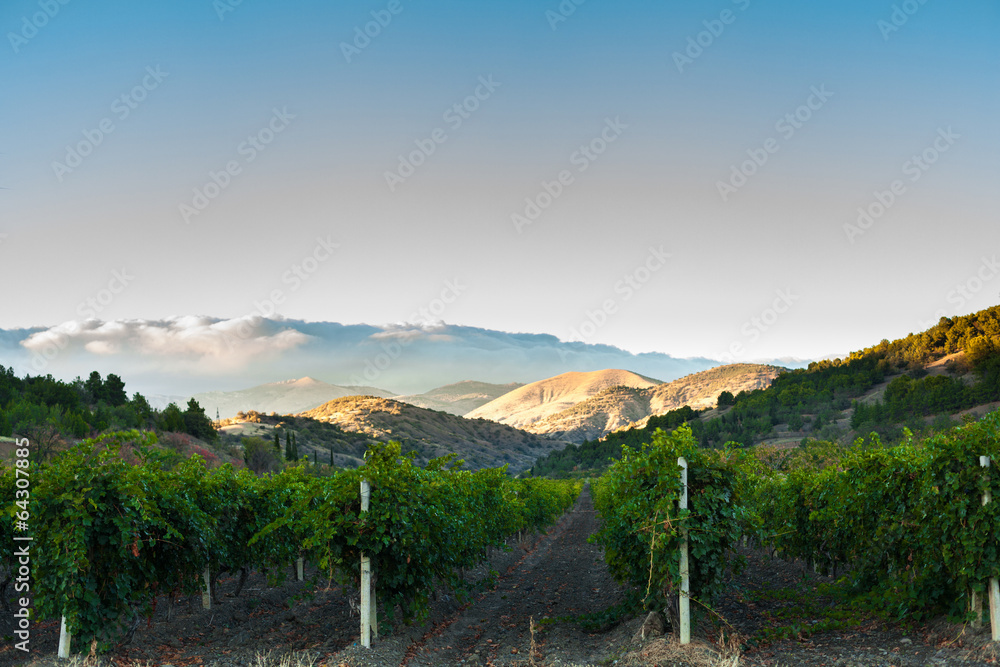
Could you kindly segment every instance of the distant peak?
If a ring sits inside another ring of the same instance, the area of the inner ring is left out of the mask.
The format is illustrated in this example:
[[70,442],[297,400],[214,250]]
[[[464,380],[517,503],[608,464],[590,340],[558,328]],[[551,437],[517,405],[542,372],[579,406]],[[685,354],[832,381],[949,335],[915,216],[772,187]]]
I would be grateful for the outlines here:
[[268,386],[309,386],[319,384],[321,384],[321,382],[311,377],[307,376],[299,379],[294,378],[282,381],[273,382]]

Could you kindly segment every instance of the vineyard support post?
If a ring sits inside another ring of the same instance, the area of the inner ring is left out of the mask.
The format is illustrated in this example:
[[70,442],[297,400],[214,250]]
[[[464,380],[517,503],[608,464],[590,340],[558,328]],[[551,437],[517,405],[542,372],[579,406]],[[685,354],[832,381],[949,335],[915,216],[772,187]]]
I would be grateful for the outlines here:
[[64,615],[61,620],[59,641],[58,646],[58,658],[62,659],[66,659],[70,658],[71,644],[72,635],[68,631],[66,627],[66,619]]
[[[372,593],[371,568],[370,558],[362,552],[361,559],[361,597],[360,614],[361,636],[362,646],[370,649],[372,634],[377,638],[377,614]],[[369,510],[370,498],[370,483],[366,480],[362,480],[360,485],[361,499],[361,510],[364,514]]]
[[[993,642],[1000,642],[1000,583],[998,583],[998,578],[995,576],[990,578],[987,590],[989,602],[992,636]],[[986,456],[980,456],[980,465],[984,468],[989,468],[991,463],[990,457]],[[982,502],[984,506],[991,502],[991,493],[989,487],[984,492]]]
[[298,581],[304,581],[304,558],[301,556],[299,556],[296,561],[296,573]]
[[[691,639],[690,618],[690,603],[689,599],[690,587],[690,578],[688,532],[686,524],[682,522],[681,533],[680,560],[681,588],[679,598],[679,641],[681,645],[689,644]],[[679,509],[684,510],[688,509],[688,463],[684,457],[680,457],[677,462],[681,469],[680,477],[681,489],[681,494],[679,502]]]
[[211,608],[211,574],[210,569],[207,565],[203,573],[204,585],[202,593],[202,600],[203,608],[207,610]]

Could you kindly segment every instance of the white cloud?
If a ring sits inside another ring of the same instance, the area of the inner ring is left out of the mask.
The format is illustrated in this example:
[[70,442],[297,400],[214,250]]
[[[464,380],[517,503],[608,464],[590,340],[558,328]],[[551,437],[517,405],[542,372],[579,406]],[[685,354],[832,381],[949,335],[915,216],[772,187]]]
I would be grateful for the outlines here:
[[311,337],[279,321],[265,320],[256,316],[226,320],[186,316],[153,321],[135,320],[67,322],[30,335],[20,343],[27,350],[40,353],[54,346],[70,353],[80,350],[101,356],[138,356],[172,362],[192,362],[217,364],[227,368],[240,367],[259,357],[288,351],[307,343]]

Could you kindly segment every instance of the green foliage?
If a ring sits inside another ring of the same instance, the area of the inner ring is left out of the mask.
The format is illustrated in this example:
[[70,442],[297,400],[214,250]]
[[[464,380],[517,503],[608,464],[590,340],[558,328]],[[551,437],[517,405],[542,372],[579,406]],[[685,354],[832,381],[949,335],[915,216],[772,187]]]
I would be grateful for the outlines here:
[[[279,530],[291,530],[306,554],[332,577],[352,582],[358,577],[358,563],[362,551],[371,558],[377,576],[377,594],[381,605],[389,609],[399,605],[407,619],[426,615],[429,593],[438,581],[460,591],[465,587],[459,571],[475,566],[483,559],[486,547],[501,547],[506,537],[518,530],[546,525],[573,503],[581,487],[577,483],[536,480],[512,480],[503,469],[464,471],[450,457],[434,460],[424,469],[414,465],[411,457],[402,456],[399,442],[370,447],[363,468],[342,471],[326,478],[302,478],[284,515],[266,528],[260,536]],[[360,512],[359,489],[362,477],[371,484],[370,511]]]
[[[691,562],[691,595],[697,599],[711,599],[722,589],[729,564],[740,565],[730,549],[744,530],[747,515],[742,506],[735,454],[699,449],[690,428],[683,426],[669,434],[658,430],[650,443],[637,450],[625,447],[622,456],[594,486],[595,506],[602,518],[602,527],[591,539],[604,547],[606,560],[614,578],[641,593],[647,608],[662,608],[675,595],[680,583],[679,552],[683,530],[687,530]],[[688,481],[689,509],[682,510],[677,507],[681,491],[679,457],[684,457],[689,463]]]
[[1000,523],[1000,503],[981,504],[984,490],[990,489],[994,498],[1000,498],[1000,473],[980,467],[979,456],[1000,456],[1000,412],[915,443],[909,436],[900,446],[884,448],[876,435],[868,442],[860,440],[834,465],[821,468],[797,468],[783,474],[763,472],[756,478],[756,512],[760,519],[760,537],[788,556],[813,561],[826,571],[838,564],[850,564],[854,588],[896,618],[919,618],[942,611],[957,619],[967,615],[969,589],[982,590],[983,583],[1000,569],[1000,546],[995,529]]
[[619,459],[624,447],[640,448],[643,442],[647,442],[657,429],[672,430],[688,422],[694,429],[702,426],[698,421],[698,413],[688,406],[649,418],[647,428],[613,432],[603,440],[587,441],[578,446],[572,444],[561,450],[555,450],[537,460],[532,468],[531,474],[535,476],[566,477],[576,470],[600,474],[615,460]]

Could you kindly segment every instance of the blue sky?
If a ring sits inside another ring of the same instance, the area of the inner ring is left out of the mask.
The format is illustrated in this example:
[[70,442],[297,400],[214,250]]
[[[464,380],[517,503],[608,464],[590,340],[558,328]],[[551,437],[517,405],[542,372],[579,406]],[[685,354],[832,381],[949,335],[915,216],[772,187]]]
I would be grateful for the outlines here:
[[[799,3],[753,0],[698,2],[363,2],[345,3],[184,0],[168,3],[11,0],[0,7],[0,73],[6,92],[0,111],[0,211],[0,328],[47,327],[93,315],[103,320],[141,320],[193,315],[227,318],[270,314],[308,321],[381,324],[410,321],[457,281],[462,293],[429,316],[449,323],[618,346],[625,350],[741,360],[840,353],[925,328],[939,316],[971,312],[1000,302],[996,185],[1000,167],[1000,5],[985,1]],[[344,50],[366,26],[376,36],[345,58]],[[401,160],[421,163],[390,187]],[[69,170],[68,153],[81,145],[88,154]],[[859,210],[879,213],[865,228],[858,227]]]

